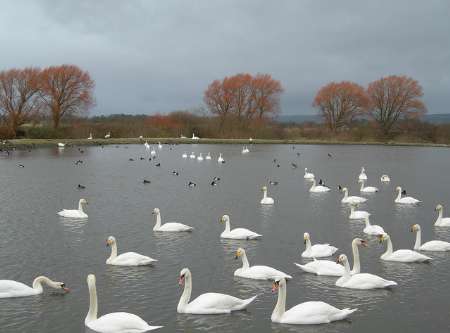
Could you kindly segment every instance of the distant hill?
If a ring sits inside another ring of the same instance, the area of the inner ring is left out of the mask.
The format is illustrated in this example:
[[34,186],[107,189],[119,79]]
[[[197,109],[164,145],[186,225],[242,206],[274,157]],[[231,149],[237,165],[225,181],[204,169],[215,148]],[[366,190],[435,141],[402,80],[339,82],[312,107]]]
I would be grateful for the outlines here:
[[[321,118],[317,115],[280,115],[277,120],[281,123],[301,123],[310,122],[321,123]],[[439,124],[450,123],[450,114],[428,114],[423,117],[422,120],[433,124]]]

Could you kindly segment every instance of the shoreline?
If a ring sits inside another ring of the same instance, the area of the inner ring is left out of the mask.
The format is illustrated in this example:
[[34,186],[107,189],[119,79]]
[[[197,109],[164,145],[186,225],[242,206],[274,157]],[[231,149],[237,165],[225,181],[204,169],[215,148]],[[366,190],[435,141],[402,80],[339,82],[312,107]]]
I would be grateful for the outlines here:
[[247,139],[210,139],[206,138],[197,140],[176,138],[111,138],[109,139],[94,139],[90,140],[86,139],[17,139],[7,140],[6,144],[0,145],[0,148],[4,148],[9,149],[13,148],[20,149],[26,149],[32,147],[48,147],[55,146],[60,142],[70,145],[77,146],[89,146],[135,144],[142,144],[147,141],[150,144],[157,144],[159,141],[163,144],[243,144],[293,144],[316,145],[367,145],[390,146],[435,147],[449,148],[450,144],[440,144],[421,142],[399,142],[391,141],[387,142],[375,141],[360,142],[356,141],[323,140],[295,139],[254,139],[250,141]]

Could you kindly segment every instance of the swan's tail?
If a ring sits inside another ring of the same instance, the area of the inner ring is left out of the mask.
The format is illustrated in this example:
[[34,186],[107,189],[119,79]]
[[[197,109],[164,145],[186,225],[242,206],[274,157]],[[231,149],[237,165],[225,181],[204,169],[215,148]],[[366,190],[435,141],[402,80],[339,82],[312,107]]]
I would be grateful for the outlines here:
[[159,329],[165,327],[163,326],[148,326],[147,330],[150,331],[150,330],[154,330]]
[[394,281],[388,281],[390,280],[386,281],[386,287],[397,286],[398,284]]
[[257,234],[247,237],[247,239],[252,240],[257,239],[262,237],[262,235],[258,234]]
[[357,308],[354,309],[346,308],[340,311],[333,316],[333,320],[331,321],[336,321],[345,319],[346,318],[354,312],[358,310]]
[[240,304],[235,310],[243,310],[251,303],[257,298],[257,295],[255,296],[245,300],[242,300],[241,306]]
[[302,270],[306,272],[315,274],[316,272],[311,269],[306,265],[302,265],[297,263],[293,263]]

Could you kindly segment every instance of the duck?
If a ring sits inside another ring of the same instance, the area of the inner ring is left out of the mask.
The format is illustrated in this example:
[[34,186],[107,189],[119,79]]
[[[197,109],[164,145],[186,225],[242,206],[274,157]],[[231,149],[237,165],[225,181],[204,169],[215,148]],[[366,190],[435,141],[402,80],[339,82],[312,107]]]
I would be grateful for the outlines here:
[[182,158],[186,159],[188,156],[186,152],[185,151],[182,155]]
[[78,183],[77,188],[81,190],[83,189],[86,189],[86,186],[82,185],[83,184],[79,184]]
[[23,283],[11,280],[0,280],[0,298],[7,298],[24,297],[38,295],[43,293],[43,284],[44,284],[54,289],[62,290],[66,293],[70,291],[63,282],[57,282],[52,280],[45,276],[39,276],[34,279],[31,287],[26,285]]
[[154,226],[153,231],[166,232],[189,232],[193,231],[194,228],[184,224],[176,222],[168,222],[164,224],[161,224],[161,216],[160,209],[158,208],[154,208],[152,214],[156,216],[156,222]]
[[104,136],[105,138],[106,139],[112,138],[111,137],[111,133],[109,132]]
[[330,191],[330,188],[324,185],[316,185],[316,183],[315,178],[312,178],[312,185],[310,189],[309,188],[309,192],[315,193],[319,193],[326,192]]
[[428,242],[422,244],[421,241],[421,228],[419,224],[415,224],[410,227],[411,232],[416,232],[416,238],[414,246],[414,250],[427,251],[450,251],[450,243],[445,241],[437,240],[428,241]]
[[201,152],[197,158],[198,161],[203,161],[204,159],[202,155],[202,154]]
[[210,154],[210,153],[209,151],[205,158],[207,160],[211,160],[212,158]]
[[385,183],[390,182],[390,178],[389,175],[385,174],[384,174],[380,177],[380,181]]
[[438,216],[434,224],[434,226],[443,227],[449,227],[450,225],[450,217],[443,217],[443,206],[442,204],[438,204],[434,210],[438,212]]
[[317,324],[326,324],[335,321],[339,321],[345,319],[358,309],[347,308],[342,310],[322,301],[310,301],[299,304],[286,311],[286,298],[287,290],[286,279],[280,278],[281,279],[276,279],[272,285],[272,292],[278,291],[278,299],[271,316],[271,321],[275,323],[288,324],[302,324],[306,325]]
[[363,167],[362,166],[361,171],[358,177],[358,180],[367,180],[367,176],[365,172],[365,168]]
[[369,220],[369,216],[364,217],[365,227],[363,230],[363,232],[369,235],[375,235],[377,236],[385,233],[384,229],[381,226],[377,225],[371,225]]
[[394,281],[387,280],[373,274],[365,273],[351,274],[349,265],[347,257],[345,254],[341,254],[338,258],[337,261],[344,266],[345,271],[344,275],[337,280],[335,284],[336,286],[345,288],[365,290],[389,288],[398,284]]
[[195,159],[196,157],[194,153],[195,152],[191,152],[190,156],[188,157],[191,159]]
[[260,202],[261,204],[266,205],[270,205],[274,204],[274,199],[270,197],[267,196],[267,187],[265,186],[264,185],[261,189],[263,193],[263,197]]
[[117,242],[114,236],[109,236],[106,242],[106,246],[111,246],[111,253],[110,257],[106,260],[106,264],[118,266],[135,266],[154,265],[152,264],[158,260],[133,252],[128,252],[118,255],[117,254]]
[[304,171],[304,179],[310,179],[310,180],[315,178],[314,174],[309,172],[308,173],[308,168],[305,168]]
[[380,258],[386,261],[403,262],[407,263],[420,262],[429,262],[433,259],[429,257],[415,251],[407,249],[402,249],[393,251],[393,247],[392,242],[390,236],[386,233],[378,235],[379,243],[386,241],[387,243],[387,247],[386,252],[382,254]]
[[342,188],[339,184],[339,188],[343,193],[344,191],[344,196],[341,201],[342,203],[346,203],[350,204],[355,203],[357,204],[366,202],[367,200],[366,198],[357,196],[348,196],[348,189],[345,187]]
[[144,179],[143,180],[143,184],[149,184],[152,182],[150,180]]
[[306,249],[303,252],[301,256],[304,258],[313,258],[328,257],[333,255],[333,254],[339,249],[335,247],[328,244],[319,244],[311,245],[310,234],[306,232],[304,234],[304,244],[306,245]]
[[[308,273],[311,273],[322,276],[343,276],[345,271],[344,267],[332,260],[318,260],[314,258],[314,260],[304,265],[294,263],[297,267]],[[351,274],[355,274],[360,273],[360,260],[358,246],[368,247],[367,241],[360,238],[356,238],[352,240],[353,263],[353,269],[351,270]]]
[[369,212],[361,210],[356,210],[354,209],[358,207],[358,204],[354,203],[350,204],[351,211],[350,212],[349,219],[355,220],[359,220],[364,219],[372,214],[369,213]]
[[253,240],[258,239],[262,237],[263,236],[245,228],[236,228],[232,230],[231,231],[230,223],[230,219],[229,215],[223,215],[219,220],[220,223],[225,223],[225,230],[221,233],[220,237],[224,239],[245,240]]
[[415,198],[408,196],[403,197],[401,196],[406,195],[406,190],[401,191],[403,190],[402,189],[399,185],[398,187],[397,185],[396,190],[398,192],[397,196],[394,201],[395,203],[400,204],[412,204],[412,205],[420,203],[421,201]]
[[365,186],[365,182],[364,180],[360,180],[357,182],[361,183],[360,192],[367,193],[374,193],[379,191],[377,187],[369,186]]
[[248,150],[247,146],[244,146],[242,149],[242,154],[246,154],[249,153],[249,148]]
[[112,333],[129,332],[140,333],[161,328],[164,326],[151,326],[138,316],[130,313],[122,312],[109,313],[98,318],[98,302],[96,288],[96,280],[95,275],[89,274],[87,277],[87,281],[90,300],[88,313],[85,318],[85,326],[94,331],[102,333]]
[[179,286],[185,286],[177,307],[177,313],[186,314],[195,314],[199,315],[216,314],[229,314],[234,311],[238,311],[246,309],[256,298],[256,296],[246,299],[241,299],[230,295],[218,293],[205,293],[190,301],[192,290],[192,274],[188,268],[184,268],[180,271],[179,278]]
[[238,248],[235,255],[236,260],[240,258],[242,259],[242,267],[238,269],[234,272],[234,276],[251,279],[260,280],[271,280],[282,277],[291,280],[292,276],[268,266],[258,265],[250,266],[245,250],[242,248]]
[[72,210],[63,209],[63,210],[57,213],[59,216],[69,218],[74,218],[83,219],[88,218],[88,215],[84,212],[83,207],[84,205],[88,205],[87,199],[81,198],[78,205],[78,209]]

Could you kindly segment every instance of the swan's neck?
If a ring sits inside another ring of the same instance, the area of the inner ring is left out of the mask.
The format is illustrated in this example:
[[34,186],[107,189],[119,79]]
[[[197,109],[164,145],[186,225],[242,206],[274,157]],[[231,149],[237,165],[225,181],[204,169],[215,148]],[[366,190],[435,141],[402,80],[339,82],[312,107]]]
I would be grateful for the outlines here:
[[353,259],[353,268],[351,272],[352,274],[356,274],[360,273],[361,269],[359,251],[358,246],[356,243],[352,243]]
[[344,189],[344,198],[347,198],[348,196],[348,190],[346,189]]
[[390,237],[387,241],[387,248],[385,253],[384,254],[384,255],[388,255],[392,254],[393,250],[393,245],[391,240]]
[[344,276],[343,274],[344,279],[347,279],[351,277],[350,265],[348,261],[349,260],[346,260],[344,266]]
[[416,231],[416,238],[415,242],[414,249],[417,250],[420,248],[421,244],[421,231],[420,229]]
[[366,228],[367,227],[371,226],[370,222],[368,217],[367,216],[364,220]]
[[242,269],[248,269],[250,267],[248,259],[245,252],[244,252],[242,256],[241,255],[242,261],[242,265],[243,263]]
[[361,181],[361,185],[360,190],[363,190],[364,188],[364,181]]
[[43,291],[43,288],[42,283],[44,283],[48,285],[48,286],[52,286],[53,281],[52,281],[46,277],[42,276],[38,276],[40,277],[35,278],[31,287],[40,293],[44,292]]
[[316,187],[316,183],[315,179],[313,179],[311,189],[314,189]]
[[264,190],[263,193],[263,199],[267,198],[267,190]]
[[443,216],[443,209],[440,209],[438,212],[438,220],[441,220]]
[[159,212],[156,215],[156,223],[154,228],[160,228],[161,226],[161,216]]
[[351,214],[353,214],[355,210],[354,206],[352,204],[351,206]]
[[178,311],[179,311],[185,308],[188,304],[190,300],[192,289],[192,283],[191,276],[186,276],[184,282],[184,289],[178,304],[178,308],[177,306]]
[[231,221],[227,220],[225,222],[225,232],[228,232],[229,234],[230,230],[230,222]]
[[396,200],[400,200],[402,196],[401,191],[403,190],[399,189],[398,192],[398,194]]
[[89,295],[90,297],[89,310],[85,319],[85,323],[88,323],[97,319],[98,309],[98,305],[96,289],[95,283],[91,285],[89,285]]
[[286,285],[282,286],[284,287],[279,287],[278,290],[278,299],[275,307],[272,314],[272,320],[279,320],[284,315],[286,306]]
[[80,201],[78,206],[78,210],[81,212],[84,212],[83,207],[83,205],[81,201]]
[[311,242],[309,238],[306,240],[306,251],[309,251],[311,248]]
[[111,244],[111,254],[108,260],[111,260],[116,258],[117,256],[117,246],[116,242],[115,242]]

